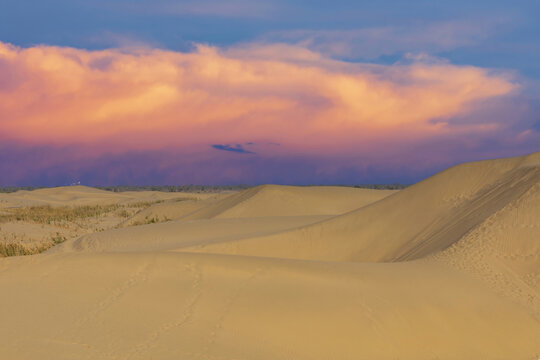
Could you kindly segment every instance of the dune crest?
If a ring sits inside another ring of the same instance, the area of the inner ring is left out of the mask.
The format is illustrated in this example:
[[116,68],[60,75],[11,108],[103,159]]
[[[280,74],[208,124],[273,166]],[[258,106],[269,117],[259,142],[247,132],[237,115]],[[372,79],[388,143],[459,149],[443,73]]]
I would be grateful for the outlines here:
[[319,186],[300,187],[271,185],[262,185],[244,191],[235,195],[231,196],[212,206],[205,208],[198,212],[187,217],[191,219],[233,218],[283,216],[337,215],[350,211],[379,200],[394,193],[394,190],[382,190],[360,189],[343,187]]

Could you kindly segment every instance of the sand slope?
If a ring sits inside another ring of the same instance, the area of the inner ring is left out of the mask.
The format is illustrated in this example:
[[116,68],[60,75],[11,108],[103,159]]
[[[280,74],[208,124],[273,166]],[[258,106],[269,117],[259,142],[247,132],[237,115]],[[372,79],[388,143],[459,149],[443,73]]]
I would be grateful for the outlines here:
[[442,267],[422,264],[342,264],[172,253],[47,255],[30,262],[6,260],[0,277],[0,288],[11,291],[0,299],[3,325],[0,329],[0,343],[7,359],[178,359],[359,359],[528,359],[538,352],[539,323],[521,307],[504,298],[499,297],[480,283]]
[[377,190],[340,187],[300,187],[269,185],[263,185],[246,190],[226,198],[216,204],[207,207],[187,217],[191,219],[234,218],[280,216],[334,215],[341,214],[377,201],[396,192],[391,190]]
[[51,252],[70,252],[74,251],[91,252],[130,252],[176,250],[195,245],[219,243],[246,238],[252,238],[279,232],[328,219],[328,216],[295,216],[293,217],[266,217],[199,220],[183,221],[171,221],[155,224],[136,226],[96,233],[84,236],[74,241],[67,242],[49,251]]
[[[479,162],[456,166],[399,192],[352,196],[352,189],[260,187],[209,202],[187,214],[177,209],[177,220],[105,231],[67,242],[39,256],[0,258],[0,343],[3,358],[12,359],[448,359],[535,359],[540,358],[540,152],[527,157]],[[176,205],[163,203],[163,214]]]

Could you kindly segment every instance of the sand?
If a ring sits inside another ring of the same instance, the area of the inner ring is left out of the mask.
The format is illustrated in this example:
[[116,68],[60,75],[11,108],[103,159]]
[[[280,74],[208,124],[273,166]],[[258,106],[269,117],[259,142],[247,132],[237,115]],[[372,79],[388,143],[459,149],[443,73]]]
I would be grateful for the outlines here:
[[[86,230],[38,255],[0,258],[0,343],[2,359],[388,359],[540,359],[540,152],[525,157],[460,164],[399,192],[335,187],[262,186],[231,194],[110,193],[85,187],[56,188],[0,195],[0,211],[9,212],[15,206],[50,205],[60,207],[88,204],[118,204],[116,210],[78,221]],[[63,227],[75,232],[67,223],[40,224],[14,220],[0,224],[1,233],[28,231],[28,238]],[[92,231],[100,224],[107,224],[107,229]],[[144,208],[134,207],[139,202],[146,202]]]

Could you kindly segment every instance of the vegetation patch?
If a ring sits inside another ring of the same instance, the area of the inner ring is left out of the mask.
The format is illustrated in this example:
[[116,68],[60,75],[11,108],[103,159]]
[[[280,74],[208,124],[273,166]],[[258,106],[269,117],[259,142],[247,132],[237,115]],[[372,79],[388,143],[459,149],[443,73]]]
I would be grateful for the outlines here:
[[146,208],[156,204],[162,203],[165,201],[163,200],[158,200],[154,201],[145,201],[130,203],[127,206],[135,208]]
[[35,244],[29,245],[21,243],[16,242],[4,243],[0,242],[0,257],[18,256],[33,255],[38,254],[47,250],[54,246],[63,242],[67,240],[64,236],[58,233],[48,240],[39,244]]
[[162,202],[162,200],[151,201],[126,204],[94,205],[89,205],[70,207],[66,206],[62,207],[53,207],[49,205],[41,206],[36,206],[6,209],[5,212],[0,214],[0,223],[12,222],[17,221],[41,224],[51,224],[56,225],[70,223],[83,219],[96,218],[113,213],[117,216],[126,218],[132,215],[126,208],[144,209],[154,204]]
[[116,204],[112,205],[80,206],[74,207],[52,207],[48,205],[42,206],[36,206],[7,209],[6,213],[0,215],[0,223],[19,221],[41,224],[55,224],[67,222],[72,222],[77,220],[100,216],[119,209],[120,205]]
[[140,220],[136,221],[131,224],[133,226],[144,225],[149,224],[166,222],[172,220],[164,216],[163,218],[157,216],[153,217],[146,216],[143,220]]

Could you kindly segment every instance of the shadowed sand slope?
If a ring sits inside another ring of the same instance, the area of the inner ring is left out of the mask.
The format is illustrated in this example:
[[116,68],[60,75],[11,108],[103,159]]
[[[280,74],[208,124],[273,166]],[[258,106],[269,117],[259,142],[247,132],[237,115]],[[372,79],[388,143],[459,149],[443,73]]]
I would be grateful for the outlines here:
[[540,354],[540,152],[527,157],[477,162],[456,166],[404,190],[391,193],[375,193],[338,188],[302,188],[265,186],[211,200],[201,200],[195,209],[181,202],[164,202],[145,209],[148,213],[175,216],[174,221],[104,231],[65,242],[44,254],[0,259],[0,346],[2,359],[209,359],[218,360],[355,359],[457,360],[497,359],[538,360]]
[[206,219],[187,221],[173,221],[125,228],[96,233],[82,237],[74,241],[63,244],[51,250],[51,252],[70,252],[74,251],[93,252],[128,251],[132,252],[149,251],[175,250],[194,245],[218,243],[245,238],[250,238],[279,232],[328,219],[328,216],[295,216],[293,217],[267,217],[220,219]]

